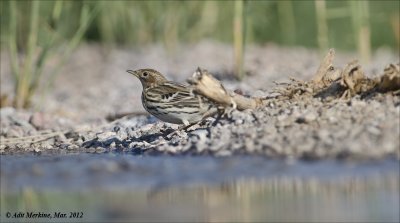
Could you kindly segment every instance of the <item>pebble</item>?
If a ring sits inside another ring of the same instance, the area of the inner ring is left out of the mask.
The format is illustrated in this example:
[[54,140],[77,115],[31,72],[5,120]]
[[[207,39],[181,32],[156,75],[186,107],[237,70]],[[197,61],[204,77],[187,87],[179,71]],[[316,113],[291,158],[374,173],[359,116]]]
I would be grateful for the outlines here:
[[51,124],[52,125],[51,121],[51,117],[45,113],[41,112],[37,112],[33,114],[32,115],[29,119],[29,123],[37,129],[41,130],[50,128]]
[[75,150],[79,149],[79,146],[77,145],[68,145],[67,149],[70,150]]
[[41,143],[41,148],[45,150],[52,149],[53,148],[53,144],[52,143],[48,141],[45,141]]
[[23,130],[21,128],[15,127],[13,127],[6,132],[7,137],[13,137],[18,138],[23,136]]
[[5,108],[0,108],[0,117],[3,119],[7,117],[7,116],[11,116],[16,113],[16,112],[15,108],[11,107],[3,107]]
[[306,113],[302,115],[296,119],[296,122],[301,123],[305,123],[307,124],[312,122],[316,120],[318,116],[313,112],[306,112]]
[[96,135],[99,140],[102,141],[109,139],[116,136],[116,133],[114,132],[103,132],[101,133],[100,133]]
[[381,134],[381,130],[378,128],[374,126],[368,126],[367,129],[368,132],[374,135],[379,135]]
[[86,151],[89,153],[95,153],[96,152],[96,148],[92,147],[88,148]]
[[189,134],[189,137],[196,136],[201,142],[201,140],[205,140],[206,139],[208,134],[208,130],[203,128],[199,128],[201,129],[197,129],[193,131],[192,130]]
[[98,153],[103,153],[107,150],[105,148],[101,147],[96,147],[95,152]]
[[338,122],[338,119],[336,117],[332,116],[331,116],[329,117],[328,118],[328,119],[331,124],[334,124]]

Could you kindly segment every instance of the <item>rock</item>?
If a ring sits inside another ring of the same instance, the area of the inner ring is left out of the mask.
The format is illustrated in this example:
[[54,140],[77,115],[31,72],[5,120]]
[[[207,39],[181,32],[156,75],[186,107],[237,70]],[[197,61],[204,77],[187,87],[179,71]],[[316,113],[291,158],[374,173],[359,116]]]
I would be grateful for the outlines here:
[[205,140],[206,139],[208,134],[208,130],[203,128],[198,128],[200,129],[197,129],[193,131],[192,130],[189,134],[189,137],[194,137],[195,135],[198,139],[202,140]]
[[30,118],[29,119],[29,123],[37,129],[40,130],[48,129],[52,127],[52,125],[53,125],[51,116],[45,113],[41,112],[37,112],[33,114],[32,114]]
[[6,132],[6,136],[9,137],[13,137],[18,138],[23,136],[23,130],[21,128],[14,126],[12,127]]
[[127,131],[119,131],[117,132],[117,136],[120,140],[124,140],[128,138],[128,134]]
[[64,136],[68,139],[73,139],[74,141],[78,141],[76,140],[80,139],[79,133],[78,133],[74,131],[70,131],[64,134]]
[[92,147],[88,148],[86,151],[89,153],[95,153],[96,152],[96,148]]
[[53,147],[51,143],[47,141],[45,141],[41,143],[40,147],[44,150],[52,149]]
[[151,130],[154,126],[154,124],[149,124],[145,125],[140,128],[141,132],[147,132]]
[[114,132],[101,132],[103,133],[99,133],[95,135],[97,136],[99,141],[104,141],[111,138],[116,136],[116,133]]
[[372,134],[375,135],[379,135],[381,134],[381,130],[378,128],[374,126],[367,126],[367,131]]
[[105,148],[101,147],[97,147],[95,150],[96,153],[103,153],[107,150]]
[[116,133],[120,131],[121,127],[117,125],[118,126],[114,126],[113,131],[113,132],[117,132]]
[[71,144],[72,145],[68,145],[67,149],[70,150],[75,150],[79,149],[79,146]]
[[316,120],[318,116],[313,112],[308,112],[304,114],[297,118],[296,121],[298,123],[310,123]]
[[7,116],[11,116],[11,115],[15,114],[16,110],[12,107],[2,107],[4,108],[0,108],[0,115],[1,119],[3,119],[7,117]]

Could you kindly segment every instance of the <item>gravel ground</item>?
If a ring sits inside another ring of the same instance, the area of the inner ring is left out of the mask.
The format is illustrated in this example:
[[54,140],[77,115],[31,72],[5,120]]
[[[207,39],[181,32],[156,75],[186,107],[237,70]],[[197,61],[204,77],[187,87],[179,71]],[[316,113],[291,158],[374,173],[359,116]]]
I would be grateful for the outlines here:
[[[380,158],[391,156],[400,159],[400,97],[390,93],[373,95],[365,98],[356,96],[348,100],[335,100],[327,102],[315,97],[301,97],[286,99],[273,99],[275,86],[274,81],[289,82],[289,77],[308,81],[315,73],[322,58],[317,52],[301,48],[284,48],[273,45],[248,47],[245,60],[245,69],[248,75],[243,82],[236,81],[232,76],[233,49],[227,45],[208,41],[193,45],[181,46],[173,52],[167,52],[162,47],[157,45],[134,49],[115,49],[107,50],[95,45],[86,45],[79,48],[57,77],[50,93],[44,97],[43,91],[34,96],[34,103],[36,110],[15,110],[9,107],[1,108],[0,112],[1,122],[0,136],[16,140],[13,144],[1,143],[0,154],[17,154],[34,153],[38,154],[97,153],[116,152],[138,154],[186,154],[195,155],[210,154],[220,156],[227,156],[237,154],[260,154],[270,157],[311,159],[330,158]],[[178,125],[164,123],[146,114],[141,104],[140,97],[142,88],[139,81],[124,71],[128,69],[153,68],[167,75],[172,80],[183,82],[193,73],[198,66],[206,69],[218,77],[227,88],[232,90],[239,89],[247,94],[272,97],[265,108],[254,111],[234,111],[226,118],[215,124],[213,119],[187,132],[180,131],[169,140],[165,136],[177,129]],[[385,50],[377,50],[370,64],[361,64],[366,73],[372,77],[382,73],[383,68],[390,63],[398,63],[399,56]],[[7,55],[3,52],[1,56],[1,93],[12,96],[12,83],[9,70]],[[356,56],[352,54],[338,52],[335,62],[340,68]],[[111,122],[106,121],[106,116],[128,112],[137,113]],[[33,136],[34,143],[29,142],[33,139],[21,138]]]

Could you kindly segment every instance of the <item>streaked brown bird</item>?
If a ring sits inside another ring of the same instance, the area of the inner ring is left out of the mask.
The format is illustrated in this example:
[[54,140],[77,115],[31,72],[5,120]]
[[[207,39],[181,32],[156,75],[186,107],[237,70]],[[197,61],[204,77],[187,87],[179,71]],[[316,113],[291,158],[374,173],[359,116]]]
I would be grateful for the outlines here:
[[183,124],[186,126],[190,126],[218,113],[217,106],[207,98],[203,96],[194,93],[189,86],[169,81],[160,73],[153,69],[141,69],[139,70],[127,70],[127,72],[134,75],[141,81],[143,88],[141,99],[144,107],[148,112],[164,122],[179,124]]

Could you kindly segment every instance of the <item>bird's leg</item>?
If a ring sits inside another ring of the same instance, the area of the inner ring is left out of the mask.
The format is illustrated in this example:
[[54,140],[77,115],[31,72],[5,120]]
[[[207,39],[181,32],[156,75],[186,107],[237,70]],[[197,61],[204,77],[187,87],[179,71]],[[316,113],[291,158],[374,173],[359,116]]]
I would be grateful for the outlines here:
[[202,121],[190,124],[188,122],[187,126],[185,123],[183,126],[179,127],[177,131],[181,131],[182,130],[186,131],[187,130],[191,127],[195,125],[200,123]]
[[185,131],[191,127],[197,124],[201,123],[201,120],[200,122],[196,122],[191,124],[187,121],[185,120],[182,121],[185,123],[176,130],[166,136],[168,138],[166,139],[171,139],[172,136],[183,130]]
[[225,113],[224,109],[218,109],[218,114],[213,123],[212,122],[212,126],[216,126],[221,119],[222,117]]

